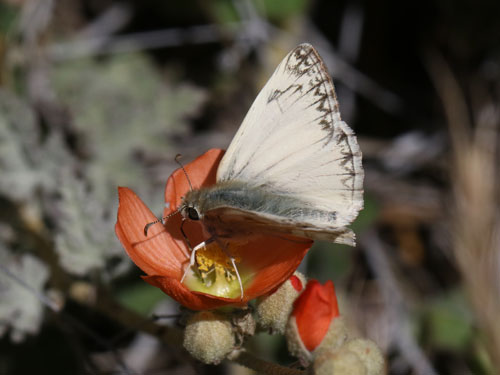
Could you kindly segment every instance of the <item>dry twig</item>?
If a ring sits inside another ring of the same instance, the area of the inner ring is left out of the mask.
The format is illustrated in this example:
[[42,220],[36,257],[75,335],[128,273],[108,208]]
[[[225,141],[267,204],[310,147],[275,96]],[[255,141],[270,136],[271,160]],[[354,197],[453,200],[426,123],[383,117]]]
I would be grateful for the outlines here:
[[452,145],[453,168],[451,177],[453,192],[453,230],[452,235],[453,253],[459,268],[476,316],[476,323],[486,338],[487,350],[495,368],[500,368],[500,326],[498,322],[498,314],[500,310],[500,282],[499,278],[500,260],[500,228],[498,155],[499,157],[498,117],[489,117],[490,121],[476,124],[474,131],[469,121],[470,115],[460,87],[444,60],[436,53],[428,58],[428,65],[438,92],[442,100],[449,128]]

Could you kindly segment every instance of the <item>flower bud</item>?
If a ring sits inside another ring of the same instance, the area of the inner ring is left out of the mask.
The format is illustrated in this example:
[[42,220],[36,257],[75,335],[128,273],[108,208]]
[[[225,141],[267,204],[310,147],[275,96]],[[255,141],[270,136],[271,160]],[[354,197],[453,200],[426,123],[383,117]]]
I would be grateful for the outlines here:
[[338,350],[327,350],[316,356],[312,368],[312,374],[317,375],[367,375],[369,374],[366,367],[358,354],[343,347]]
[[364,364],[367,370],[367,375],[381,375],[385,373],[385,361],[382,353],[378,347],[373,341],[366,339],[361,338],[357,338],[347,342],[344,346],[346,349],[357,354],[358,356]]
[[236,341],[237,341],[237,345],[242,345],[246,337],[253,336],[255,332],[256,328],[256,323],[252,313],[250,309],[244,309],[233,312],[231,320]]
[[322,351],[335,349],[339,348],[347,341],[349,333],[347,323],[345,317],[339,316],[332,321],[328,330],[320,344],[316,348],[314,351],[314,355],[318,355]]
[[293,303],[303,290],[306,282],[305,276],[299,272],[296,272],[276,290],[272,294],[259,298],[256,305],[256,318],[259,324],[263,329],[267,329],[274,333],[284,334],[287,323],[293,308]]
[[202,311],[195,314],[188,319],[184,334],[184,348],[195,358],[206,364],[217,364],[223,360],[235,347],[235,340],[231,323],[226,317],[220,314],[209,311]]
[[313,352],[323,347],[330,349],[334,349],[339,347],[347,340],[347,327],[343,318],[339,317],[338,306],[333,283],[329,281],[322,285],[316,280],[310,280],[302,294],[298,297],[293,306],[293,311],[289,320],[286,331],[287,342],[290,353],[296,356],[305,364],[309,363],[312,358]]

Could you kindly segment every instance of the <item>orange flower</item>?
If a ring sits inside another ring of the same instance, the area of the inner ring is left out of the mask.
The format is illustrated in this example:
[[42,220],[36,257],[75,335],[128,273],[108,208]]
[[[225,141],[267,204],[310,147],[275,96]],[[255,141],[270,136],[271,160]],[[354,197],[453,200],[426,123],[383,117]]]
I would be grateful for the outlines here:
[[[151,226],[148,231],[148,235],[144,236],[144,225],[157,219],[133,191],[120,186],[119,193],[120,202],[115,229],[117,236],[133,262],[148,275],[143,277],[150,284],[159,288],[183,305],[194,310],[206,310],[228,305],[243,306],[250,300],[270,292],[290,277],[298,266],[312,244],[312,241],[292,241],[278,237],[257,235],[248,238],[247,242],[230,245],[229,251],[237,261],[237,267],[243,283],[244,294],[241,298],[238,280],[234,280],[233,268],[225,262],[219,263],[222,252],[216,243],[212,242],[205,250],[196,252],[197,270],[188,273],[184,283],[180,283],[185,270],[189,266],[190,252],[181,231],[181,213],[169,217],[164,225],[156,224]],[[216,183],[216,172],[224,151],[213,148],[184,167],[194,189],[210,186]],[[189,184],[182,170],[178,169],[171,175],[166,184],[164,217],[173,212],[180,206],[183,197],[189,190]],[[190,244],[194,246],[209,239],[200,222],[188,220],[183,227]],[[205,283],[207,274],[218,274],[222,268],[222,277],[211,285]]]
[[333,320],[339,316],[339,310],[333,282],[329,280],[323,286],[316,280],[310,280],[307,284],[305,289],[295,302],[292,316],[295,320],[297,332],[303,345],[310,352],[317,348],[323,340]]

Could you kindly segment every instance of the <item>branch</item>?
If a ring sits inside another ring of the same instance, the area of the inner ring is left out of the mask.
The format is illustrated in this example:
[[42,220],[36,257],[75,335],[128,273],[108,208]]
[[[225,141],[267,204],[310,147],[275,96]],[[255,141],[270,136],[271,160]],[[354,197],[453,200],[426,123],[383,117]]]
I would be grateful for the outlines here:
[[377,278],[389,316],[394,317],[394,325],[395,339],[401,353],[413,368],[416,374],[423,375],[437,375],[437,371],[433,367],[431,363],[412,335],[409,328],[410,324],[404,296],[403,292],[400,287],[393,270],[383,244],[374,230],[368,230],[360,239],[365,254]]
[[306,371],[291,368],[279,365],[265,361],[256,357],[244,350],[240,350],[231,355],[229,359],[241,365],[257,372],[258,373],[273,375],[305,375]]

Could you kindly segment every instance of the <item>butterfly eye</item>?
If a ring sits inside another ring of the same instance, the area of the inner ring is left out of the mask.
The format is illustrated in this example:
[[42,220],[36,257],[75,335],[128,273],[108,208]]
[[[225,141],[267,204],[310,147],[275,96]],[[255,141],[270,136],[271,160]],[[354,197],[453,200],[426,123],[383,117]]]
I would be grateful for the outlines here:
[[188,207],[187,209],[188,217],[192,220],[199,220],[199,214],[197,210],[193,207]]

